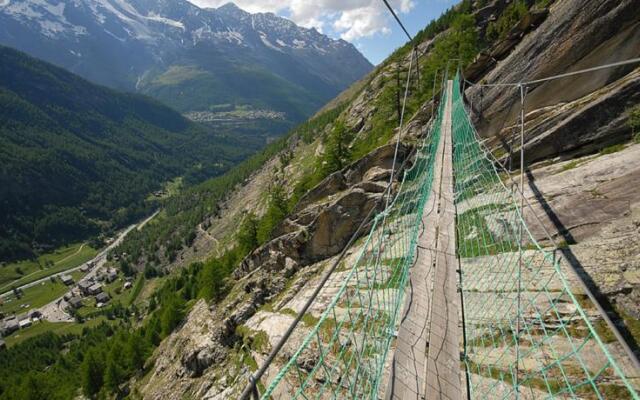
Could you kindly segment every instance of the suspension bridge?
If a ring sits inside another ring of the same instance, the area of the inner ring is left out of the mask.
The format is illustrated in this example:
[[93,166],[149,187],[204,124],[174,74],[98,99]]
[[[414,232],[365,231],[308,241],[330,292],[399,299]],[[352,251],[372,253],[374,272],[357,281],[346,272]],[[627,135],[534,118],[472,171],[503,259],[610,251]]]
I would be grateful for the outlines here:
[[[554,249],[544,248],[533,238],[523,216],[525,205],[518,185],[508,185],[500,177],[499,167],[476,133],[464,103],[459,76],[444,83],[439,108],[419,141],[411,166],[400,166],[401,180],[388,193],[387,207],[372,218],[368,234],[346,247],[359,249],[356,258],[335,263],[317,290],[316,296],[331,274],[341,272],[342,285],[315,325],[309,329],[293,323],[282,342],[295,330],[304,332],[294,354],[282,356],[278,345],[259,371],[253,376],[242,397],[266,399],[537,399],[541,398],[640,399],[638,370],[612,354],[612,344],[602,341],[602,328],[595,325],[601,316],[575,281],[580,277],[570,276]],[[280,365],[275,373],[264,373],[275,365]]]

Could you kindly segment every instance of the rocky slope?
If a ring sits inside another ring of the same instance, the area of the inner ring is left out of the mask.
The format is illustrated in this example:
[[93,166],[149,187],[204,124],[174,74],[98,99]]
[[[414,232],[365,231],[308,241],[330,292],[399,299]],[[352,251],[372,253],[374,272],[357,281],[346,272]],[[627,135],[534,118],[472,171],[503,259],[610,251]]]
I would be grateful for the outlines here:
[[[183,326],[158,350],[145,378],[133,384],[140,396],[151,399],[192,397],[214,399],[233,398],[246,383],[249,372],[265,358],[317,284],[320,277],[368,210],[375,208],[389,176],[389,142],[395,135],[375,136],[381,123],[377,116],[384,112],[379,101],[386,99],[398,67],[409,67],[407,51],[398,53],[340,99],[346,106],[340,117],[351,132],[351,148],[357,152],[361,139],[381,145],[309,190],[270,240],[238,264],[231,281],[232,289],[223,301],[208,308],[202,301],[193,310]],[[526,215],[535,236],[545,243],[545,236],[534,213],[553,235],[565,254],[564,266],[575,288],[579,287],[571,269],[575,267],[597,293],[632,345],[639,339],[637,297],[640,290],[637,240],[639,236],[638,205],[640,194],[637,190],[639,145],[633,142],[628,109],[638,104],[635,66],[533,87],[528,97],[526,152],[529,182],[526,194],[534,209]],[[538,7],[516,22],[503,39],[492,42],[467,70],[465,76],[475,81],[493,82],[526,80],[638,55],[638,11],[632,1],[593,1],[586,5],[576,0],[553,2],[548,9]],[[293,138],[290,145],[294,160],[284,166],[276,157],[227,199],[227,212],[211,220],[211,233],[232,243],[234,227],[246,210],[264,211],[264,193],[275,178],[290,188],[312,167],[308,161],[327,150],[323,137],[334,128],[328,123],[311,143]],[[516,125],[516,91],[502,88],[482,89],[472,86],[465,92],[475,111],[480,132],[503,161]],[[309,328],[331,299],[343,276],[338,269],[310,311],[309,324],[301,327],[287,344],[268,377],[293,353]],[[410,112],[411,118],[402,134],[405,143],[402,154],[411,158],[412,143],[421,135],[430,116],[431,104],[414,92],[421,101]],[[483,35],[490,23],[499,19],[509,3],[504,0],[476,2],[473,8],[479,32]],[[425,64],[437,49],[442,33],[418,44]],[[609,351],[624,360],[623,351],[609,338]],[[349,251],[345,264],[351,263],[361,247],[358,242]],[[622,366],[631,374],[632,368],[625,359]],[[315,362],[302,356],[301,364]],[[250,202],[238,204],[246,195]],[[603,360],[590,360],[597,366]]]
[[316,31],[299,27],[290,21],[271,14],[249,14],[231,3],[217,9],[201,9],[185,0],[176,1],[154,0],[73,0],[10,0],[0,2],[0,43],[16,48],[70,70],[92,81],[120,89],[135,90],[151,95],[181,111],[225,111],[219,107],[246,106],[286,113],[288,121],[298,122],[308,117],[327,101],[372,69],[372,65],[350,44],[341,40],[333,40]]
[[[528,215],[529,223],[539,239],[547,237],[534,215],[538,216],[557,241],[569,245],[567,263],[579,270],[615,317],[638,354],[637,342],[639,337],[637,300],[640,290],[636,275],[639,267],[635,244],[638,233],[635,215],[640,193],[633,183],[638,180],[638,151],[629,122],[630,111],[640,103],[640,66],[636,64],[530,85],[526,98],[525,163],[529,185],[527,194],[536,209]],[[528,34],[525,22],[514,27],[508,38],[484,52],[467,71],[467,75],[481,83],[529,81],[628,59],[640,57],[640,11],[634,1],[595,1],[585,2],[569,0],[552,3],[547,18]],[[512,140],[519,142],[517,121],[520,105],[518,88],[474,87],[467,88],[466,95],[475,110],[480,135],[489,138],[497,155],[507,162]],[[516,170],[520,163],[517,143],[511,163]],[[505,55],[495,58],[496,50],[506,45],[512,49]]]

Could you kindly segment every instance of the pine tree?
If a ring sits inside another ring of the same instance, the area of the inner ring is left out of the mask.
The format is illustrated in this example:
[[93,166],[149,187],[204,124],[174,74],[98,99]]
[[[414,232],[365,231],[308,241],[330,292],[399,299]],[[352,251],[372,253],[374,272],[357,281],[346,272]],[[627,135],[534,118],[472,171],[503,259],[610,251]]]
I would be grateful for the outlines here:
[[264,243],[270,239],[275,229],[285,218],[288,212],[288,205],[284,190],[284,188],[280,185],[274,185],[271,189],[269,202],[267,210],[258,227],[257,232],[257,238],[259,243]]
[[21,386],[19,397],[20,399],[31,400],[40,400],[49,398],[50,396],[42,381],[43,377],[38,378],[35,373],[29,373]]
[[247,254],[257,248],[259,244],[258,239],[258,221],[254,213],[248,213],[244,219],[239,229],[237,237],[239,247],[242,254]]
[[200,296],[208,300],[218,301],[223,293],[225,284],[224,281],[225,278],[224,267],[220,261],[216,259],[213,259],[206,263],[202,271],[200,281]]
[[160,335],[161,331],[161,326],[159,318],[153,315],[150,320],[145,330],[145,339],[150,345],[156,346],[160,344],[161,339]]
[[347,129],[343,121],[339,120],[336,123],[334,128],[327,140],[325,147],[324,158],[322,167],[324,176],[327,176],[332,173],[340,170],[345,167],[351,156],[349,145],[350,138],[348,134]]
[[129,367],[132,372],[136,371],[140,369],[144,366],[146,349],[146,345],[143,339],[139,333],[135,332],[129,336],[126,346],[126,355],[128,362]]
[[180,297],[173,293],[166,301],[164,305],[164,310],[162,314],[160,322],[162,337],[168,336],[173,330],[182,320],[184,316],[183,304],[182,303]]
[[82,386],[85,395],[92,397],[96,395],[101,389],[103,385],[103,377],[104,367],[100,358],[93,349],[86,354],[81,367]]
[[104,385],[109,391],[113,392],[117,390],[119,384],[123,374],[121,368],[115,358],[112,350],[107,358],[106,366],[104,374]]

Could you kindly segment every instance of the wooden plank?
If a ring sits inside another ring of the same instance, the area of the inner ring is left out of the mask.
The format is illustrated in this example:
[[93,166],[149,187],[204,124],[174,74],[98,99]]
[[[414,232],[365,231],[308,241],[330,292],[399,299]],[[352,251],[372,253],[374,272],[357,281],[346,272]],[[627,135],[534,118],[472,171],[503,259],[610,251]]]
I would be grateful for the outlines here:
[[457,272],[455,217],[452,158],[452,91],[453,83],[449,81],[447,87],[447,100],[444,117],[445,124],[442,131],[442,168],[438,208],[439,213],[435,272],[429,323],[429,342],[427,362],[426,391],[426,399],[440,399],[459,400],[461,396],[460,351],[460,336],[458,306],[459,298],[457,291]]
[[[446,253],[455,254],[455,233],[452,226],[450,231],[440,232],[441,219],[445,216],[445,223],[452,225],[451,218],[455,219],[455,214],[442,213],[442,195],[448,196],[449,200],[453,205],[451,161],[451,83],[449,89],[449,100],[442,127],[442,136],[437,150],[434,168],[434,178],[432,190],[424,209],[422,221],[424,228],[418,240],[417,260],[411,271],[409,284],[405,298],[405,303],[390,372],[388,385],[384,399],[401,399],[412,400],[425,399],[428,395],[427,380],[427,351],[430,332],[429,316],[434,309],[438,310],[443,309],[441,303],[435,308],[431,300],[442,302],[448,298],[443,295],[434,298],[434,281],[438,282],[437,272],[435,266],[438,260]],[[438,251],[438,240],[442,244],[446,244],[445,249]],[[446,194],[441,193],[441,187],[450,187]],[[453,234],[453,241],[444,239],[448,234]],[[452,266],[453,275],[455,279],[456,266]],[[445,257],[440,264],[450,261]],[[453,379],[450,373],[444,379]],[[448,169],[443,163],[449,160]],[[457,322],[457,308],[453,308],[455,313]],[[448,280],[440,278],[442,282],[449,282]],[[448,158],[446,156],[447,148],[449,149]],[[455,360],[459,358],[456,351]],[[454,281],[453,293],[456,290]],[[457,360],[454,365],[458,368]]]

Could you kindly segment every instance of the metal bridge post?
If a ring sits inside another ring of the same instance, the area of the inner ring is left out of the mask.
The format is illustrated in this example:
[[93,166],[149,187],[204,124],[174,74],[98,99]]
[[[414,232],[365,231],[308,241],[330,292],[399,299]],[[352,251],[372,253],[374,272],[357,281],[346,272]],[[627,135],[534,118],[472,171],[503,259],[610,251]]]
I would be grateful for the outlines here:
[[431,118],[433,119],[435,115],[435,105],[436,87],[437,79],[439,71],[439,69],[437,69],[434,76],[433,90],[432,93],[432,111]]
[[525,108],[526,86],[519,84],[521,108],[520,113],[520,203],[520,211],[523,221],[519,226],[519,259],[517,275],[517,309],[516,332],[516,363],[515,389],[516,399],[520,399],[520,369],[519,365],[520,357],[520,335],[521,327],[522,287],[523,252],[524,231],[523,226],[524,220],[524,216],[523,212],[524,208],[524,143],[525,121]]
[[418,91],[420,90],[420,86],[421,82],[420,75],[419,55],[419,53],[416,46],[415,48],[414,46],[414,51],[416,63],[416,73],[417,81]]

